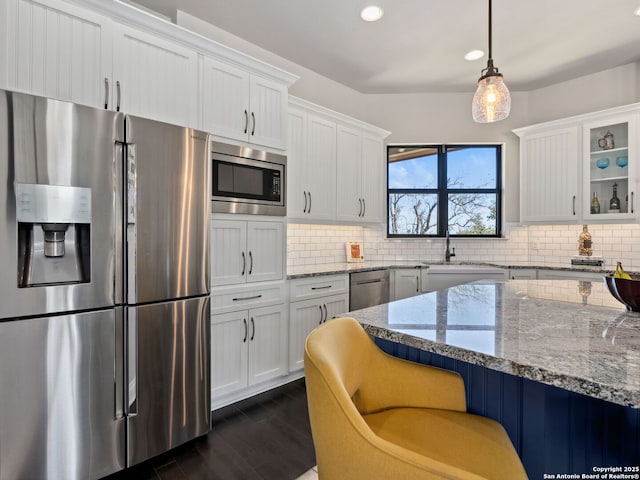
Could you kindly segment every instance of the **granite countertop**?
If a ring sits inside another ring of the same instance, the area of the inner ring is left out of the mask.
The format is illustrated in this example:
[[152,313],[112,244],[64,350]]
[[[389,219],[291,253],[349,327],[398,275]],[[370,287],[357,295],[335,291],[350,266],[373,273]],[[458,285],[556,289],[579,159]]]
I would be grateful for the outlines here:
[[602,283],[571,280],[513,280],[504,282],[484,281],[462,285],[348,313],[359,321],[371,335],[514,375],[619,404],[640,409],[640,313],[626,312],[623,305],[616,301]]
[[343,262],[324,264],[316,264],[301,266],[289,267],[287,273],[287,279],[302,278],[306,277],[349,273],[382,269],[405,268],[426,268],[437,265],[488,267],[507,269],[545,269],[563,271],[576,271],[598,273],[609,273],[613,270],[606,267],[582,266],[561,264],[553,265],[541,265],[526,263],[515,263],[503,264],[476,262],[453,262],[449,263],[434,261],[408,260],[400,261],[370,261],[349,263]]

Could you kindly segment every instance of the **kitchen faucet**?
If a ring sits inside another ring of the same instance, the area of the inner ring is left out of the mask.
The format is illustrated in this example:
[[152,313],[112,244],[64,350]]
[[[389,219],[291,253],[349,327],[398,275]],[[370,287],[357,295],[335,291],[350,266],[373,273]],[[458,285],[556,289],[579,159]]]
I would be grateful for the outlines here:
[[450,249],[450,242],[449,231],[447,228],[446,233],[446,243],[445,258],[445,262],[449,263],[451,258],[455,256],[455,248],[453,248],[451,252]]

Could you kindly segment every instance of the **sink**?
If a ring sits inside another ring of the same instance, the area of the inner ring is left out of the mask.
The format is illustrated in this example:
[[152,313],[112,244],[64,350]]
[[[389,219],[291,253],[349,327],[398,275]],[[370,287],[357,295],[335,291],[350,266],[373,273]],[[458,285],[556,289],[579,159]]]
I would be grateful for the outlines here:
[[482,265],[476,265],[452,263],[446,264],[430,264],[425,261],[425,264],[429,265],[428,273],[448,273],[452,274],[463,273],[487,273],[504,274],[505,270],[501,268],[497,267]]
[[423,270],[427,274],[423,277],[422,284],[423,292],[438,290],[462,284],[480,280],[504,280],[508,277],[507,270],[497,267],[481,265],[457,264],[430,264],[428,269]]

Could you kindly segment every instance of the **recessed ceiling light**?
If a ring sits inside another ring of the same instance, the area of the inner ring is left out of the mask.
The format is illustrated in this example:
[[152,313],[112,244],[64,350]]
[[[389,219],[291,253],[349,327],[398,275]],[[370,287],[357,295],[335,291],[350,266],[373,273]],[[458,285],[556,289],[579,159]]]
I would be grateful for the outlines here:
[[480,50],[473,50],[464,55],[464,59],[470,61],[478,60],[484,56],[484,51]]
[[640,6],[638,7],[634,10],[634,15],[639,16],[640,16]]
[[381,7],[377,6],[367,6],[362,10],[360,15],[363,20],[369,22],[373,22],[378,20],[383,17],[384,11]]

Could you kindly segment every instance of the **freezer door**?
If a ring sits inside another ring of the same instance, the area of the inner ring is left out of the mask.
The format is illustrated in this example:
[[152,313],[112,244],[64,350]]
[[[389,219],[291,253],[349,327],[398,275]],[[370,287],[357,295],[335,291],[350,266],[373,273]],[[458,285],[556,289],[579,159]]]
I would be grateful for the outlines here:
[[98,479],[122,469],[125,465],[125,423],[122,392],[123,376],[122,349],[123,317],[121,308],[70,315],[38,318],[0,323],[0,350],[3,354],[0,369],[0,480],[31,479]]
[[208,432],[210,423],[210,317],[209,296],[127,308],[127,397],[125,402],[128,415],[128,466],[134,465]]
[[125,159],[127,250],[127,302],[131,304],[161,301],[205,294],[209,293],[209,272],[208,247],[210,199],[210,161],[208,153],[208,135],[202,132],[150,120],[127,116],[125,122],[127,141]]

